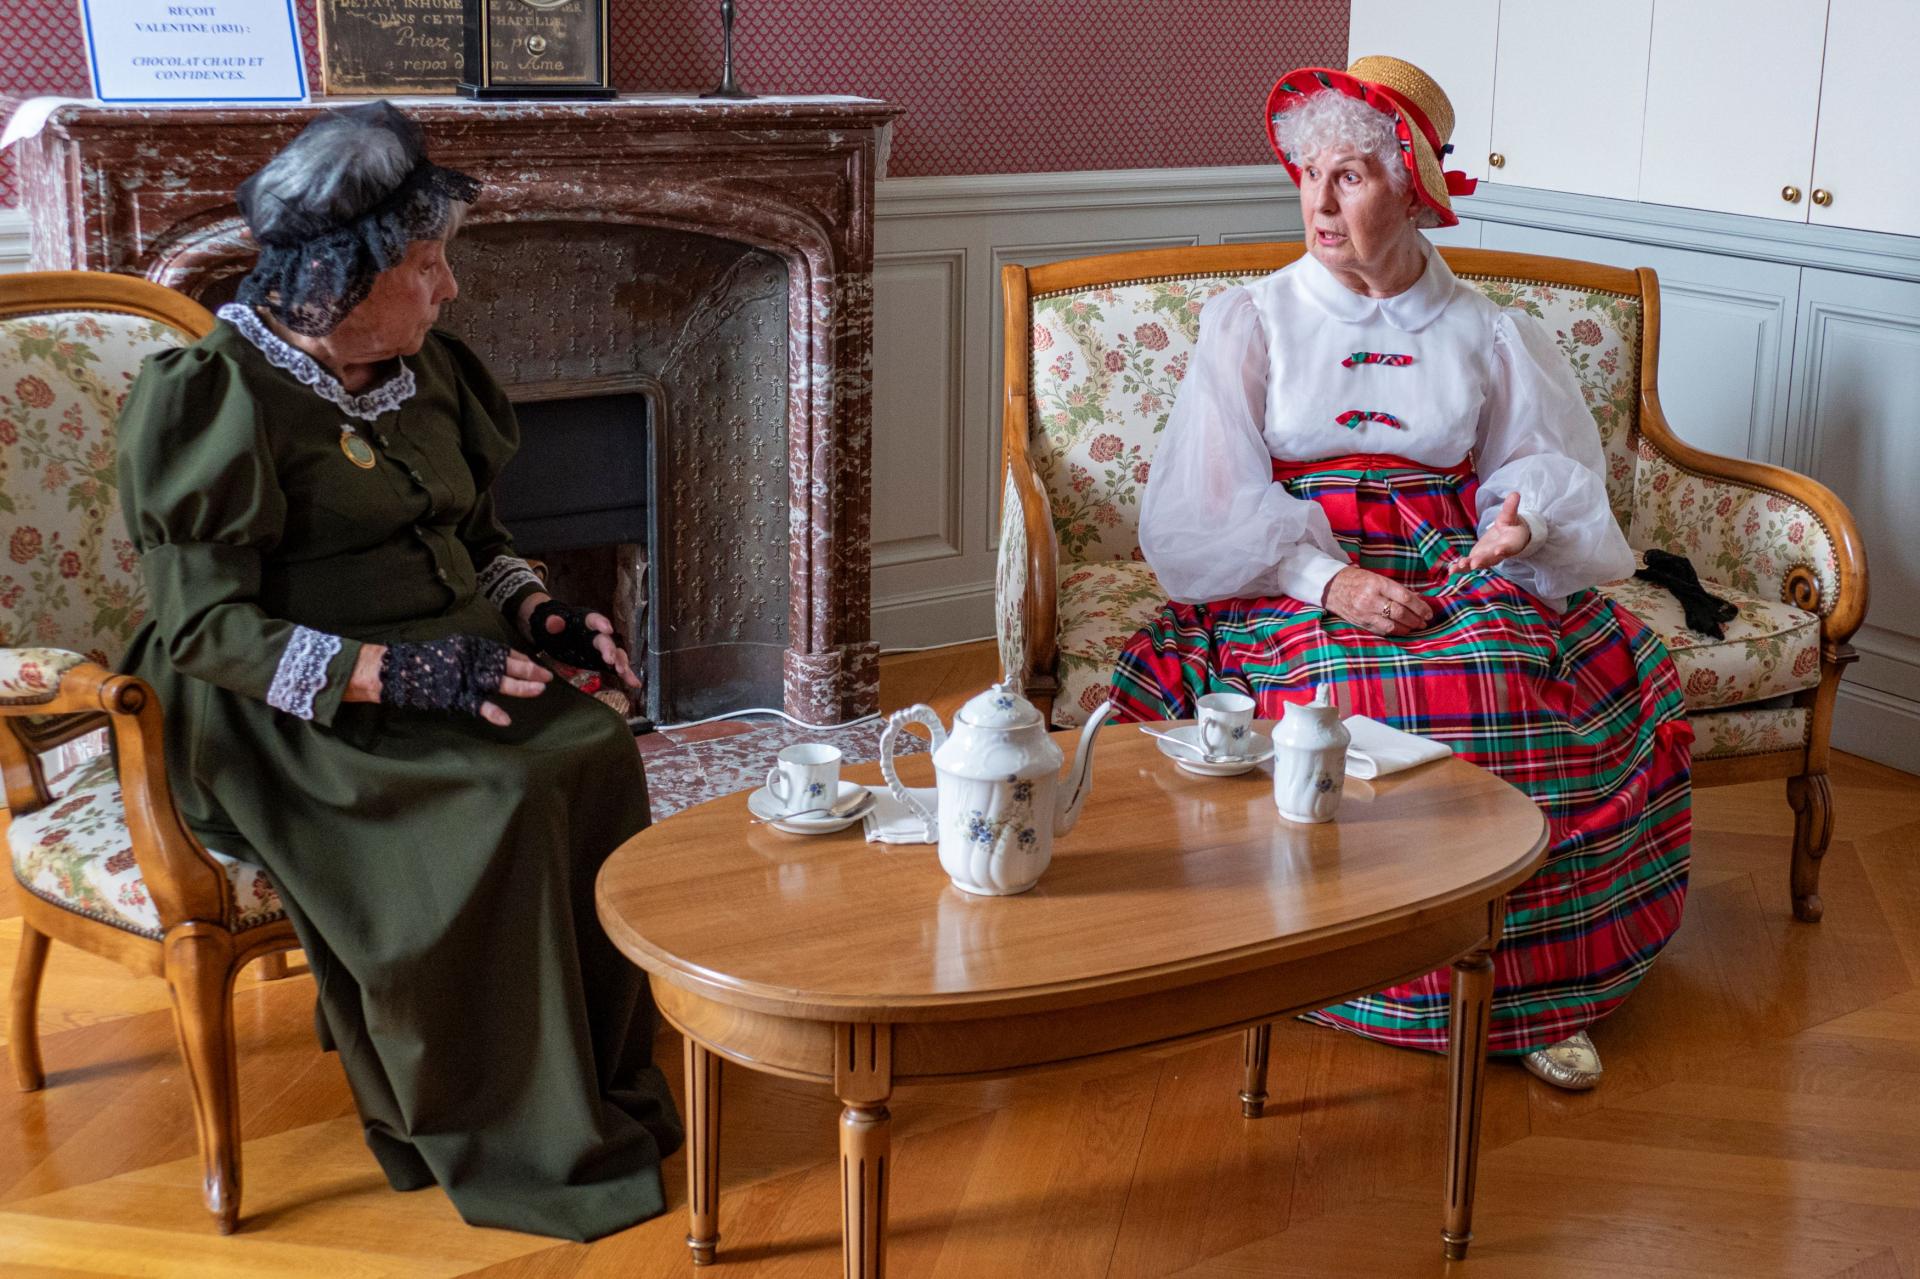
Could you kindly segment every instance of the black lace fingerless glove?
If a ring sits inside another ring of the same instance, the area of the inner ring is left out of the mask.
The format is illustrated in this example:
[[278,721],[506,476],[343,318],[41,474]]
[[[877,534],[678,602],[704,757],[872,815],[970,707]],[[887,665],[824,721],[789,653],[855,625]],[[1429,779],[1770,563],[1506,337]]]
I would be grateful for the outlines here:
[[474,635],[461,635],[430,642],[405,642],[388,644],[380,665],[382,703],[398,707],[427,710],[451,710],[477,715],[482,701],[498,690],[505,677],[509,650],[505,645]]
[[[602,657],[593,642],[601,634],[587,626],[587,619],[592,610],[549,600],[535,607],[529,619],[530,640],[535,650],[569,666],[618,676],[616,668]],[[549,632],[548,619],[558,616],[564,623],[563,629],[556,633]],[[625,649],[625,638],[615,631],[610,637],[616,648]]]
[[1724,638],[1723,624],[1738,616],[1738,606],[1707,591],[1701,583],[1693,566],[1687,558],[1658,549],[1646,551],[1645,566],[1633,575],[1662,587],[1680,601],[1688,628],[1715,638]]

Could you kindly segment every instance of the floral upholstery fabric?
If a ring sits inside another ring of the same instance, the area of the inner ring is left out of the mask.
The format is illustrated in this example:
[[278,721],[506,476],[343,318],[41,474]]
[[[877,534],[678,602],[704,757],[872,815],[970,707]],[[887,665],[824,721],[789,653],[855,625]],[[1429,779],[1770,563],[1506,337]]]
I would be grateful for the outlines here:
[[1696,735],[1692,754],[1696,761],[1802,749],[1806,745],[1811,711],[1802,707],[1771,705],[1732,708],[1688,717]]
[[1020,495],[1010,471],[1005,479],[1002,498],[1000,539],[996,562],[995,600],[996,606],[996,633],[1003,677],[1017,679],[1023,684],[1027,678],[1025,605],[1028,571],[1028,545]]
[[1061,727],[1079,726],[1105,696],[1116,657],[1129,638],[1152,618],[1166,598],[1150,567],[1138,560],[1061,563],[1057,618],[1060,686],[1052,713],[1052,722]]
[[111,666],[144,616],[145,602],[135,554],[124,532],[117,498],[115,422],[143,358],[156,351],[187,344],[186,336],[160,322],[111,312],[61,311],[0,319],[0,535],[7,557],[0,561],[0,645],[57,645]]
[[1726,480],[1704,478],[1684,469],[1643,440],[1635,482],[1635,506],[1627,537],[1639,549],[1658,548],[1689,557],[1698,572],[1754,596],[1776,600],[1786,598],[1786,579],[1795,566],[1811,568],[1820,585],[1819,613],[1830,613],[1838,598],[1838,562],[1833,537],[1812,510],[1785,495]]
[[[6,832],[15,879],[30,892],[68,910],[153,939],[162,936],[160,919],[134,858],[120,790],[111,755],[103,755],[79,766],[53,784],[55,799],[39,810],[14,816]],[[227,873],[238,911],[237,930],[250,929],[285,917],[280,898],[262,868],[212,852]]]
[[1031,301],[1033,424],[1029,455],[1048,494],[1062,561],[1130,560],[1136,551],[1139,508],[1150,463],[1198,338],[1200,313],[1207,299],[1254,276],[1208,276],[1146,282],[1037,297]]
[[0,648],[0,703],[27,704],[49,700],[55,694],[62,674],[88,660],[81,654],[53,648]]
[[1721,639],[1687,628],[1681,605],[1671,593],[1648,581],[1632,578],[1601,587],[1608,596],[1650,625],[1670,650],[1683,685],[1688,710],[1696,711],[1762,701],[1820,683],[1820,617],[1786,604],[1764,600],[1714,581],[1702,581],[1708,590],[1738,607],[1739,615],[1724,625]]

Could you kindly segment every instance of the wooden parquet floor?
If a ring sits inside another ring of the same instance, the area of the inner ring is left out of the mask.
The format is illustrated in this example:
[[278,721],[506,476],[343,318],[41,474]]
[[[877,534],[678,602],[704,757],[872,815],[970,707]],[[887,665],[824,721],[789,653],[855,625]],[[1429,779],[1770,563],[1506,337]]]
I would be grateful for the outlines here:
[[[1705,790],[1697,796],[1693,880],[1684,928],[1639,993],[1596,1033],[1609,1073],[1595,1094],[1560,1094],[1506,1062],[1491,1071],[1473,1255],[1450,1268],[1440,1260],[1444,1062],[1292,1023],[1276,1030],[1268,1118],[1240,1119],[1238,1038],[998,1082],[896,1092],[891,1266],[898,1276],[1423,1276],[1761,1276],[1920,1279],[1920,778],[1843,756],[1835,769],[1837,831],[1824,871],[1825,923],[1793,923],[1786,889],[1789,813],[1779,784]],[[243,1230],[221,1239],[199,1204],[190,1112],[162,985],[56,945],[42,1008],[48,1088],[26,1095],[0,1085],[0,1272],[8,1276],[486,1276],[490,1279],[686,1276],[683,1160],[668,1162],[669,1213],[591,1247],[463,1226],[438,1190],[392,1194],[363,1146],[337,1062],[314,1047],[309,979],[243,983],[236,997],[245,1134]],[[728,1069],[719,1276],[795,1279],[839,1273],[834,1102],[824,1091]],[[883,687],[888,705],[931,699],[948,711],[993,675],[988,648],[889,659]],[[9,977],[19,925],[11,905],[0,901],[0,984]],[[658,1051],[677,1071],[678,1041],[665,1032]]]

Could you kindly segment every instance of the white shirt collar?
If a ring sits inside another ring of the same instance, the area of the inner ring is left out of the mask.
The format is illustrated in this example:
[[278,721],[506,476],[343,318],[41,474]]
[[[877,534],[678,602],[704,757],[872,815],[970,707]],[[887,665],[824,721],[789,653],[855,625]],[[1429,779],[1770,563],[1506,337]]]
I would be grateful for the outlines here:
[[1377,316],[1403,332],[1417,332],[1437,319],[1456,295],[1457,279],[1441,255],[1423,241],[1427,267],[1411,287],[1391,297],[1378,298],[1355,292],[1343,284],[1309,253],[1297,262],[1305,293],[1333,318],[1352,323],[1368,323]]
[[380,385],[358,394],[347,392],[341,383],[314,358],[279,338],[250,307],[230,302],[219,307],[215,314],[238,330],[275,366],[286,371],[348,415],[369,423],[405,404],[416,392],[416,378],[411,368],[402,360],[400,370]]

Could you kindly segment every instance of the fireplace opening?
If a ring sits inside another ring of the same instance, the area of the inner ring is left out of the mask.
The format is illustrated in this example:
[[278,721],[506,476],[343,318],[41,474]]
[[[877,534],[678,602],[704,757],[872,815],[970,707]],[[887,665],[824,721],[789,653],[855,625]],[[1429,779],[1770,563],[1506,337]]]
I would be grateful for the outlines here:
[[623,636],[641,688],[622,706],[617,698],[606,699],[634,719],[652,720],[660,715],[650,564],[652,549],[661,545],[653,526],[655,508],[651,439],[654,416],[649,395],[635,391],[520,402],[514,406],[521,430],[521,448],[496,480],[493,491],[497,513],[523,556],[542,565],[550,593],[559,599],[604,613]]

